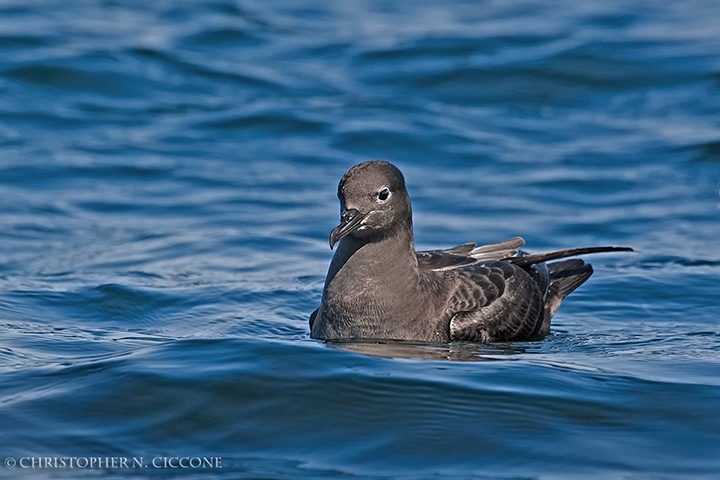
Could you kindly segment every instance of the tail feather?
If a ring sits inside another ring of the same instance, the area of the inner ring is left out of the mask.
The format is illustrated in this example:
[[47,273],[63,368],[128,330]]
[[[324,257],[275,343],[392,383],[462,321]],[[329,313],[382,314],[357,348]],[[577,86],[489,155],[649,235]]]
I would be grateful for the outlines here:
[[545,307],[546,309],[546,316],[548,319],[554,315],[564,299],[586,281],[592,275],[593,271],[592,266],[579,259],[571,259],[560,262],[556,262],[548,264],[548,268],[551,284],[547,295]]
[[592,266],[579,259],[572,259],[545,264],[549,261],[586,254],[613,252],[633,252],[633,248],[609,246],[578,248],[532,254],[521,254],[503,259],[528,271],[537,271],[538,267],[547,265],[546,270],[550,283],[546,290],[544,316],[542,324],[538,331],[538,335],[544,335],[550,332],[551,318],[557,311],[564,299],[586,281],[593,273]]
[[530,265],[568,257],[586,254],[611,252],[622,251],[635,251],[631,248],[625,247],[604,246],[602,247],[594,247],[578,248],[524,255],[507,258],[505,260],[521,267],[529,266]]

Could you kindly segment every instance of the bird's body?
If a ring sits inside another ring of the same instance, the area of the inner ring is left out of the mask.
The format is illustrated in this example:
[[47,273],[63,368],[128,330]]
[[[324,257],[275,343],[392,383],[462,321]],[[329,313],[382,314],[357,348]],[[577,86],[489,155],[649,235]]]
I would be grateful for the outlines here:
[[550,260],[578,254],[630,249],[614,247],[597,247],[529,255],[516,250],[525,243],[520,237],[481,247],[469,244],[446,250],[415,252],[411,208],[403,176],[397,168],[387,162],[373,161],[356,165],[344,175],[337,190],[342,209],[341,224],[331,232],[331,246],[340,241],[327,275],[320,307],[310,316],[311,337],[328,340],[403,340],[438,343],[463,340],[480,342],[526,340],[549,333],[551,318],[564,298],[592,275],[592,267],[577,258],[546,264]]

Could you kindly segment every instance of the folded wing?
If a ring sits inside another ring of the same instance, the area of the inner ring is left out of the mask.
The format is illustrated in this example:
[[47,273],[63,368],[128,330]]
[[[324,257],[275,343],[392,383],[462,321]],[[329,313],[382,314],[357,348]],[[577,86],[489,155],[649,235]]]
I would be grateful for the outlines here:
[[520,237],[516,237],[499,242],[486,245],[478,246],[474,243],[468,243],[450,249],[423,251],[416,252],[419,268],[423,270],[441,270],[490,261],[496,261],[510,258],[518,253],[517,248],[521,247],[526,242]]

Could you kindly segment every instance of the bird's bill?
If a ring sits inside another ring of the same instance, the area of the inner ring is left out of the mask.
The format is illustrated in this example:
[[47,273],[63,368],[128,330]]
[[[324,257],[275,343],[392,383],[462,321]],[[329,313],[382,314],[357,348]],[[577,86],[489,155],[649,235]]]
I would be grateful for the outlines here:
[[333,249],[335,244],[343,238],[351,233],[361,226],[361,222],[368,214],[361,214],[357,209],[347,209],[341,213],[341,223],[332,230],[329,238],[330,248]]

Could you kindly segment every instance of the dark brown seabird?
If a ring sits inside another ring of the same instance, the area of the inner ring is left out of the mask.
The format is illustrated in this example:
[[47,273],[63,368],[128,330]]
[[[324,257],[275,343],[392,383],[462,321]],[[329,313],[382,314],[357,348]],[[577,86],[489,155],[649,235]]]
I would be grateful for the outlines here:
[[633,250],[625,247],[589,247],[534,254],[527,254],[517,250],[525,241],[519,237],[483,246],[469,243],[451,249],[415,252],[411,205],[402,172],[392,164],[382,161],[371,161],[356,165],[343,176],[337,189],[341,207],[341,223],[330,232],[330,248],[339,242],[326,278],[320,307],[310,315],[311,338],[330,340],[401,340],[436,343],[455,341],[522,341],[541,337],[549,332],[551,319],[564,299],[593,274],[592,266],[577,258],[550,263],[544,262],[582,254]]

